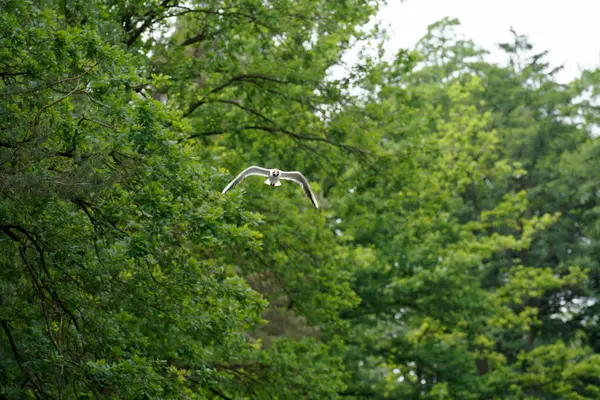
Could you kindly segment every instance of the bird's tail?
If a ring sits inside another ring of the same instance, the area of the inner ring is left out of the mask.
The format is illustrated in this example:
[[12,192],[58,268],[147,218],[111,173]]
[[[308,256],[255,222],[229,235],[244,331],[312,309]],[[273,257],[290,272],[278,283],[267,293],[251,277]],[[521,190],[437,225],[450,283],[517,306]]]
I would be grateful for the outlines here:
[[[267,179],[264,183],[268,185],[271,185],[271,183],[269,179]],[[279,181],[277,182],[272,186],[281,186],[281,182]]]

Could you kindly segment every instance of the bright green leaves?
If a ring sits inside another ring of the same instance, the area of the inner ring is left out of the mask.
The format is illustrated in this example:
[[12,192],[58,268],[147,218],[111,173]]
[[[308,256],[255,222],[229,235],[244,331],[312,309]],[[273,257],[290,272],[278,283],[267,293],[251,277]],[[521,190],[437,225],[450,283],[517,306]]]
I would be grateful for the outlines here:
[[[584,379],[575,383],[563,375],[566,349],[575,349],[565,358],[576,364],[597,351],[595,284],[597,265],[588,256],[594,247],[596,188],[590,169],[595,146],[582,127],[554,116],[570,112],[573,93],[555,83],[544,64],[505,68],[483,62],[482,53],[471,41],[458,40],[450,31],[456,21],[445,20],[435,25],[419,45],[421,65],[408,72],[396,73],[393,81],[382,80],[377,96],[366,96],[364,108],[351,113],[372,118],[366,125],[378,140],[379,171],[345,171],[352,183],[340,188],[335,200],[341,229],[349,232],[346,243],[371,247],[376,256],[371,266],[355,271],[354,289],[361,297],[360,305],[346,312],[353,338],[347,361],[355,376],[348,392],[358,396],[456,398],[539,398],[551,396],[594,399],[595,382]],[[546,349],[561,367],[555,371],[531,370],[531,381],[521,379],[540,349]],[[555,388],[541,381],[550,375]],[[588,213],[589,220],[582,219],[580,212]]]
[[[253,214],[239,213],[235,203],[213,193],[213,182],[221,176],[177,141],[191,127],[174,119],[180,114],[165,109],[158,100],[146,99],[130,89],[138,83],[136,59],[114,45],[103,43],[95,31],[60,25],[56,12],[31,10],[20,20],[6,19],[19,34],[11,44],[22,51],[11,56],[11,68],[24,74],[6,74],[1,88],[6,98],[0,119],[4,132],[0,153],[3,175],[11,178],[2,182],[2,235],[0,263],[10,266],[1,286],[9,292],[12,300],[2,304],[3,338],[11,338],[1,349],[7,361],[2,387],[10,387],[11,396],[68,397],[103,395],[111,397],[179,397],[192,394],[191,387],[216,379],[214,352],[225,358],[245,348],[243,332],[260,323],[265,301],[225,262],[224,251],[237,245],[259,247],[262,237],[255,229],[261,221]],[[193,373],[193,381],[182,379],[182,374],[172,372],[182,364]]]
[[525,399],[536,399],[542,397],[556,397],[579,400],[596,398],[600,392],[597,382],[597,374],[600,369],[600,359],[588,349],[575,346],[570,346],[561,341],[551,344],[539,346],[530,352],[520,354],[515,365],[515,370],[511,371],[507,368],[499,369],[496,377],[490,380],[490,389],[496,389],[498,394],[494,398]]
[[541,269],[537,268],[518,267],[511,270],[508,284],[498,290],[499,296],[520,305],[526,298],[538,298],[548,291],[556,290],[562,287],[576,286],[586,279],[586,274],[580,268],[572,267],[569,269],[569,273],[561,277],[555,276],[550,268]]
[[370,258],[355,262],[361,252],[343,246],[332,231],[327,213],[316,212],[300,188],[292,183],[267,194],[263,183],[243,195],[237,190],[222,196],[226,167],[245,166],[250,162],[304,171],[319,194],[324,188],[320,181],[346,165],[346,151],[360,153],[346,142],[353,125],[341,123],[330,133],[324,116],[329,108],[339,110],[347,97],[325,78],[329,69],[358,32],[357,26],[367,21],[378,4],[359,1],[351,4],[312,1],[265,3],[250,0],[232,4],[220,2],[119,1],[11,2],[2,11],[0,56],[8,62],[1,67],[0,148],[0,261],[3,293],[1,344],[0,396],[75,398],[204,398],[208,396],[261,397],[281,396],[318,398],[333,397],[344,388],[343,345],[333,336],[346,327],[338,315],[359,302],[350,285],[352,268],[367,265]]
[[[508,274],[506,284],[497,290],[492,296],[492,300],[496,305],[496,313],[489,321],[489,326],[509,329],[517,329],[525,333],[530,332],[535,327],[539,327],[541,323],[540,318],[540,307],[546,307],[540,300],[551,293],[560,293],[583,283],[587,278],[587,274],[578,267],[571,267],[568,273],[563,276],[558,276],[549,268],[537,268],[518,266],[512,268]],[[559,319],[568,317],[568,311],[560,309],[552,318]]]
[[228,378],[229,383],[221,388],[222,394],[232,398],[246,396],[249,392],[253,398],[272,398],[291,399],[296,398],[299,392],[305,398],[315,399],[326,398],[336,398],[344,388],[345,374],[343,370],[342,360],[338,353],[342,344],[335,340],[329,346],[312,339],[304,339],[293,341],[283,339],[276,341],[264,351],[260,353],[242,353],[230,363],[225,365],[219,365],[217,368],[223,376]]
[[[599,117],[588,94],[598,92],[598,73],[589,72],[567,87],[556,84],[542,54],[523,57],[530,47],[521,35],[504,47],[514,63],[506,68],[484,62],[481,49],[452,35],[453,19],[434,24],[415,52],[401,51],[392,63],[364,55],[346,78],[327,79],[343,50],[359,40],[378,39],[378,30],[360,31],[378,6],[377,2],[282,1],[73,1],[5,2],[0,21],[0,142],[0,398],[321,398],[352,397],[452,399],[507,398],[598,398],[598,233],[598,144],[587,135]],[[233,175],[251,164],[301,171],[309,179],[322,207],[316,211],[299,186],[289,181],[273,189],[254,176],[227,194],[219,193]]]

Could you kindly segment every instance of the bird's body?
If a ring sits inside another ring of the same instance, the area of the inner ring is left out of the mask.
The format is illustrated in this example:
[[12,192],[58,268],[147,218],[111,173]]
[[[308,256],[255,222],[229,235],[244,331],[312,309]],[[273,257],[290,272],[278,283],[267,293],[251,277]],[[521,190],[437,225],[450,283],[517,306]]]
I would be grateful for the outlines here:
[[281,186],[280,178],[281,180],[280,173],[282,172],[276,169],[272,169],[270,170],[269,171],[269,175],[267,179],[264,183],[274,187],[277,186]]
[[281,171],[277,169],[268,169],[256,166],[251,166],[243,171],[233,180],[228,184],[222,192],[224,193],[241,182],[244,179],[248,176],[256,175],[268,177],[264,183],[274,187],[282,185],[281,184],[280,180],[290,180],[302,186],[304,191],[311,200],[314,206],[318,209],[318,204],[315,196],[311,189],[307,179],[298,171]]

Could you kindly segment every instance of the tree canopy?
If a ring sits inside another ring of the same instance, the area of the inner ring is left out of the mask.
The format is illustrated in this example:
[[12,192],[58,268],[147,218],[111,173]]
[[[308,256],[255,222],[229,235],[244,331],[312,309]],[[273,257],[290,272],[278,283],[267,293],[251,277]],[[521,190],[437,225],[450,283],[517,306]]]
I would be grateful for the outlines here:
[[[600,179],[599,111],[600,71],[588,70],[566,85],[555,81],[556,67],[523,36],[513,31],[513,42],[502,44],[507,63],[489,63],[485,50],[455,34],[456,20],[445,19],[432,25],[417,46],[387,59],[380,53],[361,52],[356,65],[343,65],[346,50],[365,42],[377,47],[386,37],[381,27],[367,25],[382,3],[376,1],[276,0],[272,1],[84,0],[3,0],[0,9],[0,397],[46,399],[251,399],[397,398],[416,399],[595,399],[600,397]],[[295,183],[271,189],[254,177],[224,195],[220,190],[240,171],[251,164],[304,172],[323,207],[316,210]],[[331,70],[346,67],[344,77],[332,78]]]

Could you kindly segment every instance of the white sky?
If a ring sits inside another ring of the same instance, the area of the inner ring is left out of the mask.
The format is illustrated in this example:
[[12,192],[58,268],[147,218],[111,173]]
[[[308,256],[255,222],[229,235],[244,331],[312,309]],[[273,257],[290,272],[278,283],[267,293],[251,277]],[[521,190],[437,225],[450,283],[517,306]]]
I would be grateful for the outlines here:
[[462,24],[459,30],[466,38],[473,39],[476,44],[492,52],[490,61],[505,61],[496,50],[495,43],[510,42],[512,37],[509,29],[512,25],[518,34],[526,34],[536,51],[551,50],[548,59],[553,65],[565,64],[565,69],[556,77],[559,81],[566,82],[577,76],[581,67],[592,68],[600,65],[600,0],[495,0],[407,0],[403,2],[399,0],[388,0],[388,5],[379,11],[378,18],[389,26],[390,41],[386,47],[390,55],[400,48],[411,48],[427,32],[427,26],[445,17],[458,18]]

